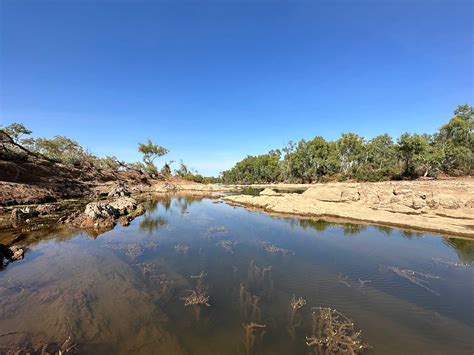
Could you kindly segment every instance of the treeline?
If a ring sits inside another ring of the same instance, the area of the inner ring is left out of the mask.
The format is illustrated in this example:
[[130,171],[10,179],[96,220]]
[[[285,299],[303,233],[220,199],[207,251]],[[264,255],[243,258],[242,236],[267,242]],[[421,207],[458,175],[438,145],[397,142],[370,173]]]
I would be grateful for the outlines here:
[[255,156],[248,156],[230,169],[221,173],[221,180],[226,183],[254,183],[285,182],[304,183],[347,180],[352,179],[363,181],[377,181],[425,176],[434,177],[441,173],[453,176],[471,175],[473,170],[474,144],[474,108],[467,104],[456,107],[454,117],[434,134],[416,134],[404,133],[395,142],[387,133],[368,140],[354,133],[344,133],[337,141],[327,141],[322,137],[318,136],[309,141],[302,139],[298,143],[290,142],[283,149],[272,150],[266,154]]
[[173,176],[177,176],[187,180],[206,183],[211,182],[216,182],[216,178],[202,176],[195,170],[191,169],[181,161],[176,169],[172,169],[174,161],[165,162],[161,169],[156,166],[155,159],[169,153],[168,149],[154,143],[149,139],[144,143],[138,143],[138,150],[142,155],[142,161],[132,162],[121,161],[115,156],[98,157],[83,147],[76,141],[65,136],[56,136],[52,138],[30,137],[32,131],[20,123],[13,123],[4,127],[0,126],[0,160],[17,161],[31,157],[49,160],[49,161],[89,171],[118,171],[135,170],[147,175],[152,178],[167,178]]

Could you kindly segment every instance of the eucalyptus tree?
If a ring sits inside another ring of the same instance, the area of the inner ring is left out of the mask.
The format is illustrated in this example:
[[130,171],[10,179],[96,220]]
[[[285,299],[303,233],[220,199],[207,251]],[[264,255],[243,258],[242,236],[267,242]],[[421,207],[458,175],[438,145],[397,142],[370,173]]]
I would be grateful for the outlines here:
[[143,154],[143,162],[145,163],[146,171],[151,174],[158,174],[158,170],[154,164],[155,159],[164,155],[170,151],[168,149],[162,146],[155,144],[149,138],[146,143],[139,143],[138,151]]

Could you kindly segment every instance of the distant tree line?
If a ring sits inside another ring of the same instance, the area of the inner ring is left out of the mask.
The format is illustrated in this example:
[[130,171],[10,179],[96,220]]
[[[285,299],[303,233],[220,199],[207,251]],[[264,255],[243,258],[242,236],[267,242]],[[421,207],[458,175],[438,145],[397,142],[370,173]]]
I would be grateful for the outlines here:
[[436,177],[440,173],[453,176],[471,175],[473,170],[474,144],[474,107],[465,104],[457,107],[454,112],[454,117],[434,134],[416,134],[404,133],[395,142],[387,133],[368,140],[354,133],[344,133],[337,141],[327,141],[322,137],[318,136],[308,141],[303,139],[296,143],[290,141],[287,146],[280,150],[272,150],[266,154],[246,157],[232,168],[221,173],[221,180],[226,183],[254,183],[285,182],[306,183],[353,179],[363,181],[377,181],[393,179],[424,177]]
[[122,171],[129,169],[139,171],[152,177],[160,177],[167,178],[174,175],[187,180],[204,183],[217,182],[217,178],[201,176],[196,170],[190,168],[180,160],[178,168],[172,171],[171,167],[174,161],[165,162],[162,168],[158,169],[155,163],[156,159],[165,155],[170,151],[166,148],[156,144],[149,138],[146,143],[138,143],[138,150],[142,155],[142,161],[128,163],[113,156],[98,157],[82,147],[77,141],[64,136],[54,136],[53,138],[31,137],[32,131],[20,123],[16,122],[4,127],[0,126],[0,160],[20,161],[30,155],[36,158],[42,158],[57,163],[75,167],[80,169]]

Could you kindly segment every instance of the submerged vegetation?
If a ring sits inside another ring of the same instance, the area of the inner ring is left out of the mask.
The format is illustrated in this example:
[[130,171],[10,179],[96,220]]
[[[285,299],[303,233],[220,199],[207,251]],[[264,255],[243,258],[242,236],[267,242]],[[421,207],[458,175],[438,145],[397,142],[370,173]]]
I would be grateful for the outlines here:
[[255,156],[248,156],[229,170],[222,172],[222,180],[226,183],[248,183],[288,182],[305,183],[352,179],[367,181],[377,181],[401,178],[412,178],[420,176],[436,177],[440,173],[456,176],[468,175],[472,174],[474,161],[474,108],[467,104],[456,107],[454,117],[434,134],[416,134],[404,133],[395,142],[387,133],[368,140],[354,133],[343,133],[340,139],[333,141],[328,141],[319,136],[309,141],[302,139],[298,143],[290,142],[282,150],[272,150],[266,154]]
[[313,319],[313,334],[306,338],[306,344],[314,349],[314,354],[358,354],[371,347],[362,341],[361,332],[355,330],[353,321],[340,313],[336,309],[318,307],[313,309],[312,315]]

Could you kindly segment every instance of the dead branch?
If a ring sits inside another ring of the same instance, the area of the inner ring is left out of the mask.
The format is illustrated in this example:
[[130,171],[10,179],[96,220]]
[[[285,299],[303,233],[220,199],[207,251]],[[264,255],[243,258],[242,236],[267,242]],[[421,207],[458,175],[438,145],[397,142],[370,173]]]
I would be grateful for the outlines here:
[[371,346],[362,342],[361,331],[355,330],[353,321],[334,309],[317,307],[319,308],[313,308],[312,316],[313,318],[313,334],[306,338],[306,343],[309,347],[313,347],[316,353],[324,353],[329,352],[332,354],[358,354]]

